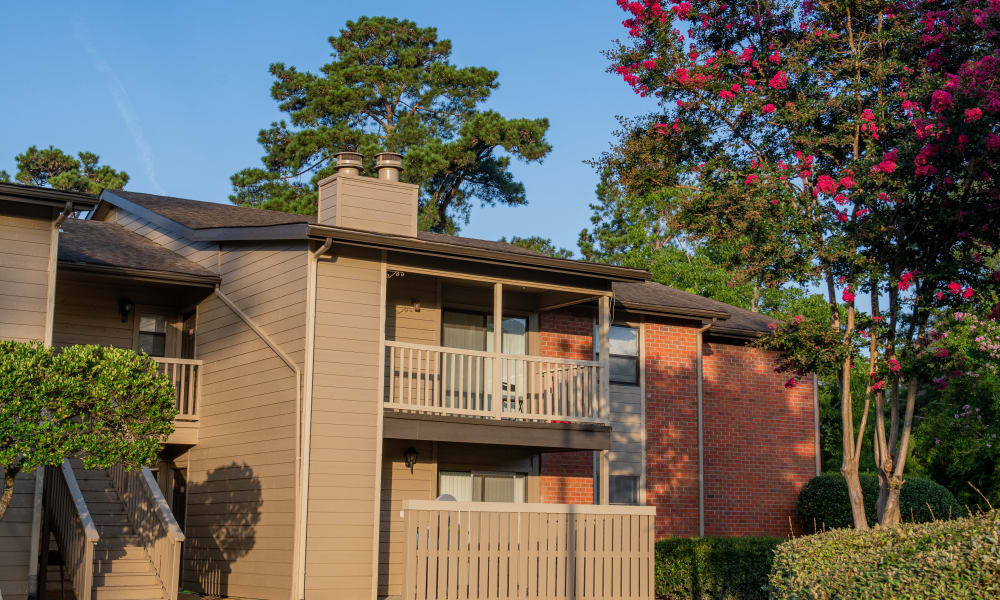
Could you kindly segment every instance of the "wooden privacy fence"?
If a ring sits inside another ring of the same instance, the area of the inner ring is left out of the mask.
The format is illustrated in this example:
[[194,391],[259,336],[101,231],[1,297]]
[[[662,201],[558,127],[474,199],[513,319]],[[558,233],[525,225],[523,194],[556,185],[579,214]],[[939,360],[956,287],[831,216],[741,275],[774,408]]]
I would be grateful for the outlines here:
[[408,500],[403,503],[405,531],[403,561],[402,600],[542,599],[652,599],[654,595],[654,545],[655,507],[453,502]]
[[385,406],[400,409],[455,415],[478,416],[500,419],[607,423],[609,414],[601,393],[601,376],[603,367],[600,362],[484,352],[407,343],[386,341]]
[[199,417],[200,372],[203,361],[199,360],[157,357],[153,358],[160,367],[160,371],[166,375],[174,387],[176,396],[176,406],[178,410],[177,421],[197,421]]

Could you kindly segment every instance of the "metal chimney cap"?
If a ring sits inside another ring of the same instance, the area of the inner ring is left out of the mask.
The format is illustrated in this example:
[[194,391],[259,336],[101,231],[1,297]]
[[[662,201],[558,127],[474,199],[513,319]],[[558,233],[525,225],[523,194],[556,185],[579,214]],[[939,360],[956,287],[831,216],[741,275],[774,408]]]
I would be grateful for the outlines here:
[[363,155],[356,152],[345,151],[336,153],[334,157],[336,160],[336,169],[338,174],[342,174],[359,175],[363,162]]
[[383,152],[375,155],[378,177],[379,179],[391,181],[398,181],[400,172],[402,169],[402,154],[394,152]]

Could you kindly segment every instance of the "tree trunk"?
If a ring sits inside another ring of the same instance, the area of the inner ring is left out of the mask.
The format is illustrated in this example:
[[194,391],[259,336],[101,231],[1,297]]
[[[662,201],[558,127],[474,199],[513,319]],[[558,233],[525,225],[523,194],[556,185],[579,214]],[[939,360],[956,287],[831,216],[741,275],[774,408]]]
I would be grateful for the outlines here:
[[19,471],[16,467],[9,467],[4,470],[4,477],[3,484],[0,495],[0,520],[1,522],[9,506],[13,496],[15,479]]
[[867,517],[865,513],[863,498],[863,493],[860,482],[857,461],[845,458],[841,468],[841,473],[845,478],[847,485],[855,529],[864,530],[868,529]]
[[880,503],[885,495],[884,503],[880,504],[878,518],[880,526],[893,526],[899,524],[901,519],[899,502],[900,492],[903,482],[902,478],[892,477],[886,485],[880,485]]

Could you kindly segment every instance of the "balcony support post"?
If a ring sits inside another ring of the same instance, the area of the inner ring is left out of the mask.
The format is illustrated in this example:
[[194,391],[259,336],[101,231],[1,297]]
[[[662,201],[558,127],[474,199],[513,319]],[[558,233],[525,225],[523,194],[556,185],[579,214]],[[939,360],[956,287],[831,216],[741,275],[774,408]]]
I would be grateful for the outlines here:
[[503,400],[502,393],[501,365],[502,343],[503,297],[503,284],[495,281],[494,286],[493,311],[493,346],[492,351],[495,355],[492,359],[492,397],[494,418],[502,419],[502,404]]
[[[610,318],[611,296],[602,296],[599,301],[599,359],[601,364],[600,375],[599,408],[599,414],[602,420],[609,420],[610,368]],[[609,502],[609,450],[602,450],[599,454],[599,467],[598,471],[599,481],[599,504],[606,506]]]

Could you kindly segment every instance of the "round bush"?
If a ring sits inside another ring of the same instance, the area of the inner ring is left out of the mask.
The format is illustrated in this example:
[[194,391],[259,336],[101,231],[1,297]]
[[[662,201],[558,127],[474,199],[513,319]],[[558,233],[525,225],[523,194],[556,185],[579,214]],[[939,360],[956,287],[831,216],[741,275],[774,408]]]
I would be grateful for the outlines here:
[[906,523],[895,527],[866,530],[840,529],[793,539],[777,547],[773,560],[769,588],[771,600],[915,599],[944,598],[951,600],[978,600],[1000,596],[1000,514],[993,512],[976,516],[918,524]]
[[[812,479],[798,495],[797,511],[807,530],[854,527],[846,481],[840,473],[826,473]],[[921,478],[909,478],[905,482],[900,493],[900,509],[902,521],[920,523],[961,516],[964,512],[951,493],[944,487],[930,480]],[[870,527],[877,522],[876,504],[879,491],[878,479],[875,474],[860,474],[866,514]]]

